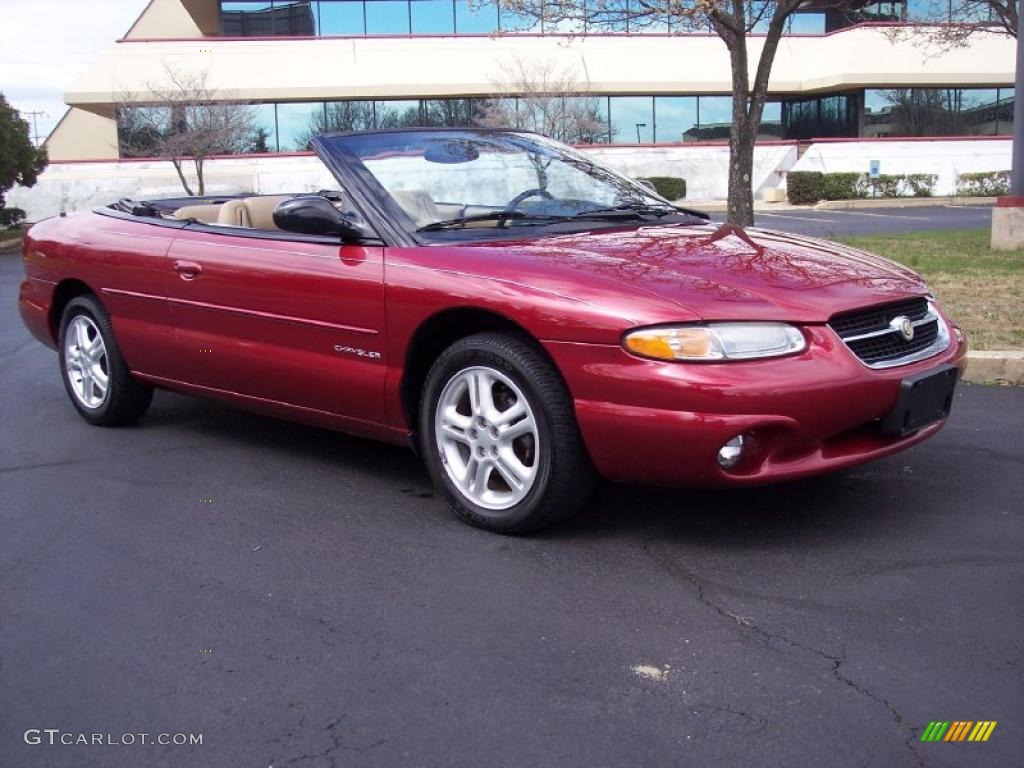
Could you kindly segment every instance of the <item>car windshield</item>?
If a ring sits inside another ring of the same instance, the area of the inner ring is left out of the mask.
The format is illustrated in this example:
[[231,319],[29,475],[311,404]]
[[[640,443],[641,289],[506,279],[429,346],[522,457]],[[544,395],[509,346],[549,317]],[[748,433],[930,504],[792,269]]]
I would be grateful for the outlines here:
[[409,228],[420,232],[524,227],[576,220],[616,222],[682,215],[676,208],[643,185],[593,161],[583,153],[540,135],[507,131],[441,130],[437,131],[401,131],[330,136],[321,139],[330,148],[361,164],[410,221]]

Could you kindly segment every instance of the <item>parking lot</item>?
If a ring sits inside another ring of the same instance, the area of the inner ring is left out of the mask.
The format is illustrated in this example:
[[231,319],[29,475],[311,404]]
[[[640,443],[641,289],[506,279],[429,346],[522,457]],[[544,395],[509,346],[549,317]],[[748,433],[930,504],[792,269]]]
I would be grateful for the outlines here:
[[[467,528],[449,515],[416,458],[405,450],[253,415],[190,398],[158,392],[148,417],[132,428],[103,429],[86,426],[65,399],[54,353],[28,337],[13,305],[22,264],[12,254],[0,255],[0,351],[7,375],[0,433],[0,702],[1,766],[575,766],[775,765],[794,766],[1008,766],[1024,755],[1024,523],[1024,389],[961,386],[949,426],[933,440],[901,455],[826,478],[764,489],[709,492],[602,486],[583,516],[552,531],[526,538],[501,537]],[[27,746],[22,733],[33,728],[86,733],[203,733],[201,746]],[[987,743],[921,743],[920,735],[932,720],[999,721]],[[795,229],[807,224],[760,219],[761,226]]]
[[[969,206],[936,204],[936,206],[879,208],[848,210],[826,210],[781,208],[777,210],[759,210],[755,212],[755,220],[758,227],[825,237],[851,235],[862,235],[931,230],[971,229],[991,226],[992,207],[988,205]],[[719,222],[724,221],[725,213],[712,213],[712,221]]]

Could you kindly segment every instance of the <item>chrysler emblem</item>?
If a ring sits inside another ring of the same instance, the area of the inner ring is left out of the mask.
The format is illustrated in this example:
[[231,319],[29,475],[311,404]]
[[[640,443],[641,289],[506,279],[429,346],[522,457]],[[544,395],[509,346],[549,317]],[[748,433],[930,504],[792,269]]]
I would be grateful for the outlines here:
[[899,332],[906,341],[910,341],[914,338],[915,332],[914,326],[910,319],[906,316],[901,315],[894,318],[890,324],[890,328],[894,331]]

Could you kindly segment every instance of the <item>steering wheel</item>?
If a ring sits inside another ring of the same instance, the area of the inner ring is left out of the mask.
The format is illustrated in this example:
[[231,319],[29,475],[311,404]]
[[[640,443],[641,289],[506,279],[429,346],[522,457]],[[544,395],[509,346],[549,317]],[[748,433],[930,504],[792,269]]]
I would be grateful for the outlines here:
[[534,188],[520,193],[507,203],[505,209],[508,212],[513,212],[517,210],[519,206],[527,199],[534,197],[538,197],[549,200],[556,199],[547,190],[539,188]]

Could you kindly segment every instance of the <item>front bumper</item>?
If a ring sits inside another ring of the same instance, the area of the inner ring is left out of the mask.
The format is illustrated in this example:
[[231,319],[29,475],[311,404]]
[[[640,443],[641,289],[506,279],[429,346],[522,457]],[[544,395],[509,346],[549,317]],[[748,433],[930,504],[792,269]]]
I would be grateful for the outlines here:
[[[670,363],[638,359],[616,346],[546,342],[545,347],[564,376],[574,398],[577,420],[593,463],[602,476],[617,481],[680,486],[734,486],[790,480],[861,464],[902,450],[933,436],[945,422],[935,423],[903,438],[882,435],[877,421],[896,406],[903,377],[949,363],[957,365],[961,376],[966,366],[966,344],[953,335],[949,348],[933,357],[904,366],[875,370],[865,367],[828,326],[807,326],[808,349],[798,355],[768,360],[724,363]],[[722,470],[715,457],[723,443],[740,433],[748,437],[743,459],[731,470]]]

